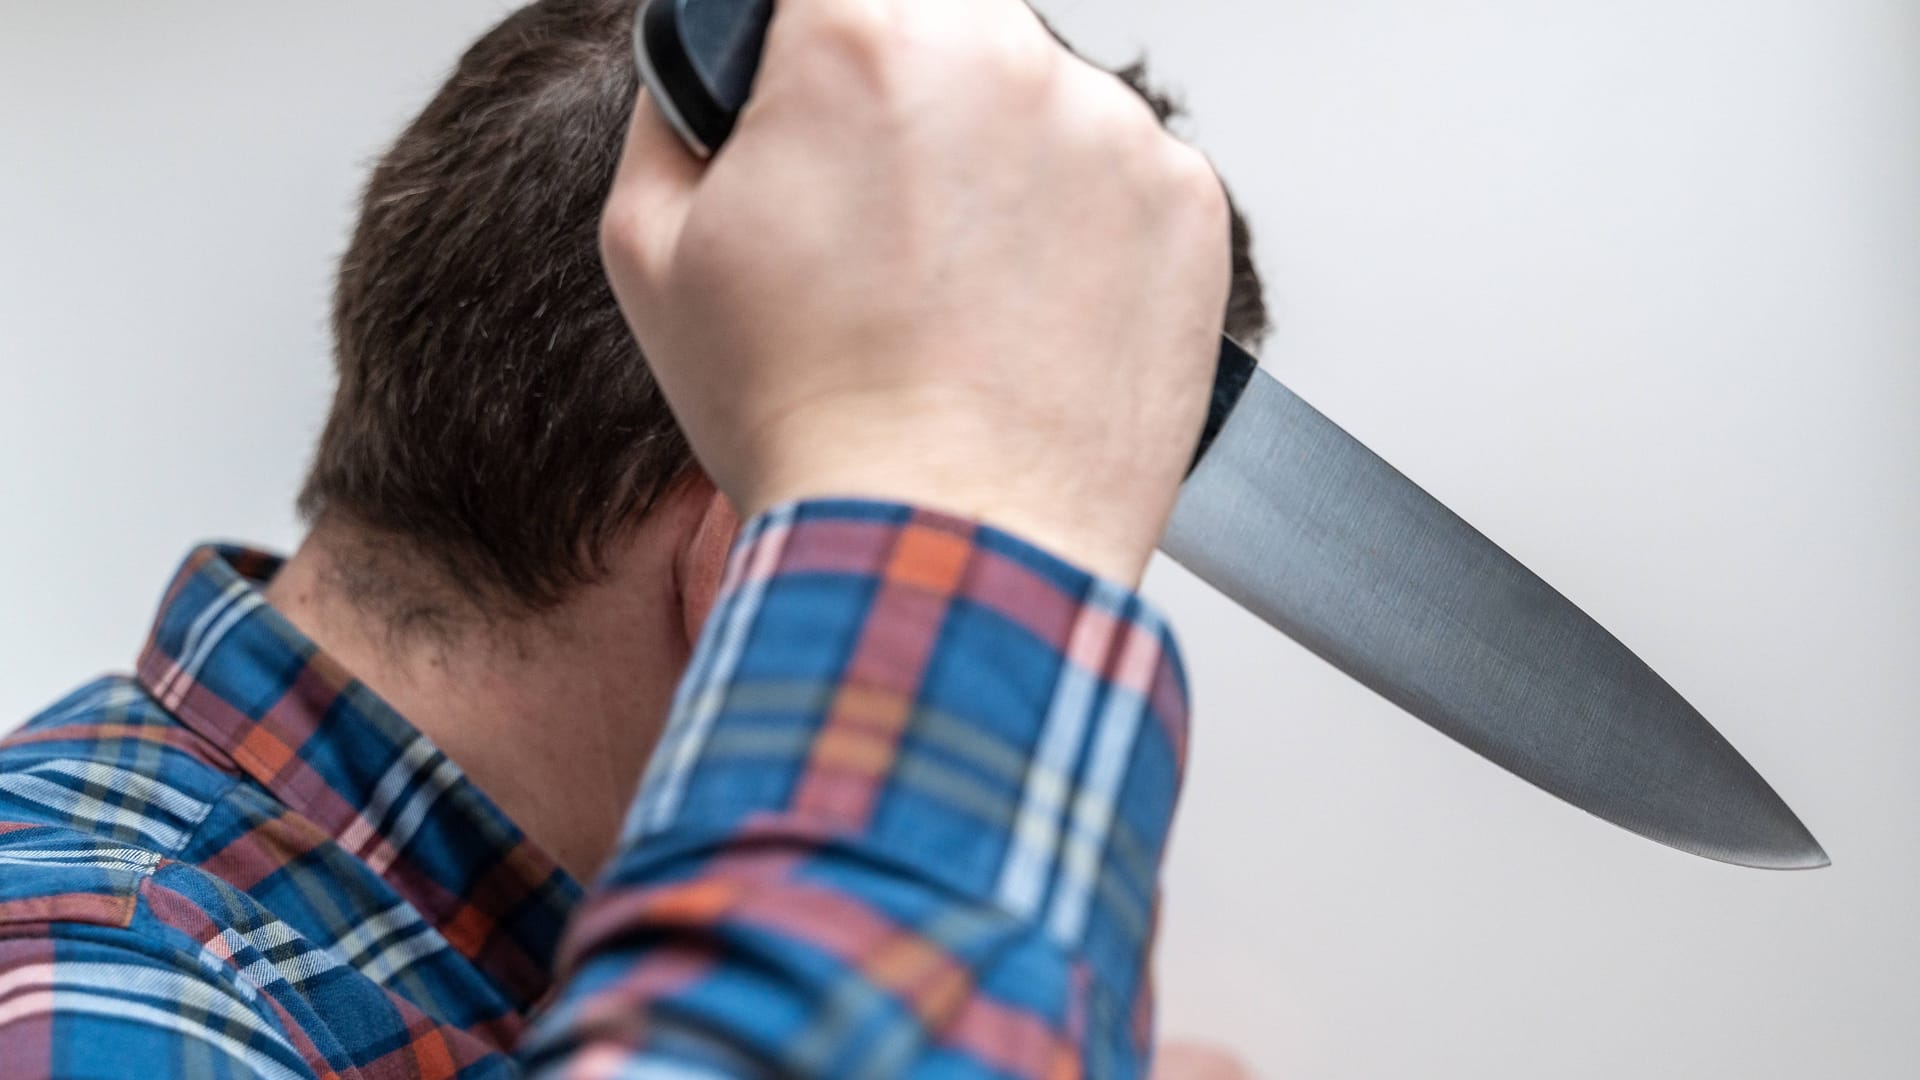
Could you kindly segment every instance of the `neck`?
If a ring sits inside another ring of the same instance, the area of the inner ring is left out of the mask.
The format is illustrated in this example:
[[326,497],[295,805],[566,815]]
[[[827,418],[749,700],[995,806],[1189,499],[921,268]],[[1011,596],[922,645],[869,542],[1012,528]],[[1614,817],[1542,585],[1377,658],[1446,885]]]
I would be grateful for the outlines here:
[[[438,745],[518,826],[577,878],[592,878],[610,854],[690,651],[686,602],[670,523],[649,519],[613,555],[606,579],[578,589],[554,609],[522,620],[488,619],[421,565],[406,563],[397,545],[349,526],[322,521],[266,589],[266,599]],[[369,595],[368,586],[400,589],[409,605],[436,612],[429,626],[394,618],[391,604]]]

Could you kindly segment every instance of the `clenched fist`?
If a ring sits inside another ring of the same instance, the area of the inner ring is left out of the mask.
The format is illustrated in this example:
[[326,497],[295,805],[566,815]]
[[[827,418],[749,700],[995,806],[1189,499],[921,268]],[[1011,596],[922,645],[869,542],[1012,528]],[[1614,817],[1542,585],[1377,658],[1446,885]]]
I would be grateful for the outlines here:
[[1148,106],[1118,79],[1068,54],[1021,0],[783,0],[776,8],[753,97],[725,147],[707,164],[687,153],[643,94],[602,224],[602,252],[615,293],[702,465],[744,515],[793,498],[845,495],[895,499],[963,514],[1015,532],[1102,575],[1133,585],[1162,532],[1203,422],[1230,278],[1228,200],[1206,159],[1165,132]]

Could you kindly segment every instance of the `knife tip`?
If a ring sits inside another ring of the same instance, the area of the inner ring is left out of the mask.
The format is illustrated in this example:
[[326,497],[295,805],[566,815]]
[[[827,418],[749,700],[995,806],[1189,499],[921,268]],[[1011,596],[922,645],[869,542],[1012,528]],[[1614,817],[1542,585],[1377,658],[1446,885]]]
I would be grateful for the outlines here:
[[1832,865],[1830,857],[1822,850],[1817,848],[1811,852],[1807,853],[1797,861],[1777,863],[1768,868],[1793,871],[1815,870],[1827,868]]
[[1759,869],[1790,871],[1816,870],[1831,867],[1831,860],[1823,846],[1803,830],[1793,843],[1759,850],[1752,850],[1728,857],[1724,861]]
[[1816,846],[1811,848],[1795,850],[1740,851],[1707,851],[1694,848],[1680,849],[1719,862],[1744,868],[1773,871],[1806,871],[1823,869],[1831,866],[1831,860],[1824,850]]
[[1696,834],[1683,837],[1666,830],[1646,830],[1642,835],[1683,851],[1723,863],[1754,869],[1784,871],[1817,870],[1831,866],[1831,859],[1825,849],[1800,820],[1770,789],[1762,787],[1764,795],[1760,805],[1767,813],[1721,819],[1733,822],[1733,828],[1723,830],[1720,836],[1709,838]]

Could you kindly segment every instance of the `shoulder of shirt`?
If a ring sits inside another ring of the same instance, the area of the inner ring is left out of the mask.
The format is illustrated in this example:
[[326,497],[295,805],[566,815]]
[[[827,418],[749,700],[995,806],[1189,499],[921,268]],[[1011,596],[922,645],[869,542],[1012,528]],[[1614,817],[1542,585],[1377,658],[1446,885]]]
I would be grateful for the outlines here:
[[241,892],[195,863],[195,839],[239,795],[258,795],[225,757],[164,710],[137,682],[111,675],[82,687],[0,741],[0,942],[26,940],[84,942],[214,980],[248,1003],[279,979],[317,967],[310,947]]
[[[0,824],[0,985],[14,991],[0,1035],[0,1060],[55,1061],[90,1053],[85,1044],[112,1046],[117,1053],[171,1047],[176,1061],[230,1060],[248,1075],[305,1076],[278,996],[282,986],[336,964],[196,866],[58,824]],[[161,1061],[153,1075],[188,1075],[172,1071]]]
[[65,921],[129,926],[142,883],[164,865],[182,857],[212,813],[244,780],[216,749],[165,711],[136,681],[110,675],[80,688],[0,741],[0,905],[0,925]]
[[88,943],[103,956],[146,957],[141,963],[174,969],[196,980],[213,982],[250,1005],[258,1005],[260,993],[340,965],[243,893],[198,866],[65,826],[0,824],[0,970],[7,967],[9,953],[22,942]]

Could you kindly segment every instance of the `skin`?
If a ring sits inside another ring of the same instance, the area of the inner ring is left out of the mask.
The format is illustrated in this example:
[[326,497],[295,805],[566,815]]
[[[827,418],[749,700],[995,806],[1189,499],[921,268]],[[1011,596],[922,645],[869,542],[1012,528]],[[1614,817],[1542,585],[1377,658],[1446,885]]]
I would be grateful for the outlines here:
[[436,596],[451,616],[434,634],[395,633],[384,612],[360,604],[341,570],[374,549],[376,539],[339,520],[321,520],[269,585],[266,599],[434,741],[530,836],[579,879],[591,880],[610,853],[705,617],[713,605],[739,518],[703,475],[678,486],[610,552],[608,576],[540,616],[515,622],[490,618],[461,599],[424,562],[383,569],[416,595]]

